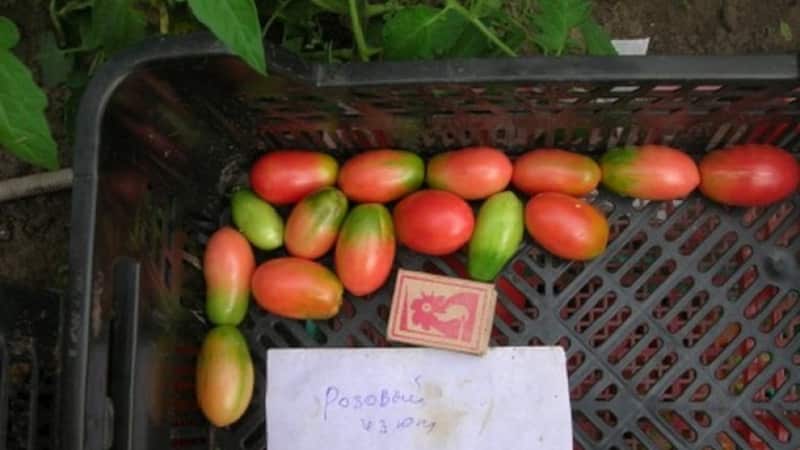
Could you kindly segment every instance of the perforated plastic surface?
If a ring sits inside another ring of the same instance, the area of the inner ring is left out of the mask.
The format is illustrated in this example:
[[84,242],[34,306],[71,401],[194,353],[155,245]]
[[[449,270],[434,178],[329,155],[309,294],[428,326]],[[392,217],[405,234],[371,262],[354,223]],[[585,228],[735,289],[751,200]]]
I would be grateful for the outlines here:
[[[278,319],[253,307],[242,328],[250,342],[258,376],[253,404],[241,421],[227,430],[208,427],[194,400],[194,361],[207,324],[202,321],[203,278],[190,261],[202,254],[203,238],[227,220],[224,209],[231,187],[246,182],[246,170],[259,153],[279,148],[307,148],[327,151],[340,158],[374,147],[405,148],[428,156],[447,149],[480,144],[503,148],[512,156],[534,147],[557,146],[596,156],[612,146],[656,143],[677,146],[698,157],[708,150],[744,142],[772,143],[797,154],[800,147],[800,75],[795,57],[701,58],[545,58],[357,65],[309,65],[270,50],[270,78],[255,77],[208,39],[188,38],[186,42],[159,41],[98,76],[86,97],[77,147],[72,230],[84,240],[71,244],[72,286],[63,326],[84,334],[68,334],[68,377],[63,377],[66,399],[61,408],[67,449],[101,449],[105,440],[87,424],[109,422],[105,407],[114,404],[114,448],[264,448],[263,382],[264,352],[269,347],[386,345],[384,332],[393,280],[370,298],[347,298],[341,315],[310,330],[303,322]],[[587,264],[555,260],[528,240],[497,281],[499,294],[492,345],[563,345],[568,352],[576,448],[684,449],[689,448],[798,449],[800,438],[800,196],[765,209],[722,208],[696,195],[683,202],[642,204],[601,192],[594,201],[609,214],[614,237],[605,255]],[[432,259],[400,249],[395,263],[405,268],[463,276],[464,254]]]

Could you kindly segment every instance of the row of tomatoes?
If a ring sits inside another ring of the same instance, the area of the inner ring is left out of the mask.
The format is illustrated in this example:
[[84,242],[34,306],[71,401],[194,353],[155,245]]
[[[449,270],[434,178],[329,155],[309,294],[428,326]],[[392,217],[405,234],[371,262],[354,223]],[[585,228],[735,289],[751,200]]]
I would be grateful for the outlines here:
[[[198,361],[197,384],[199,405],[211,422],[221,427],[239,419],[252,396],[253,370],[245,340],[235,327],[246,315],[250,292],[261,307],[272,313],[296,319],[326,319],[338,313],[345,288],[357,296],[377,291],[390,275],[397,241],[416,252],[433,255],[450,254],[468,243],[468,273],[475,279],[491,281],[517,251],[525,228],[538,243],[558,257],[581,260],[594,258],[605,250],[609,227],[603,214],[581,198],[601,184],[617,194],[652,200],[669,200],[685,197],[697,187],[707,196],[721,203],[746,206],[767,204],[792,195],[800,181],[800,168],[792,154],[770,146],[745,146],[709,153],[698,166],[682,151],[660,146],[613,149],[604,155],[599,165],[589,157],[556,149],[541,149],[526,153],[512,163],[502,151],[489,148],[469,148],[432,157],[426,168],[422,158],[411,152],[388,150],[368,151],[346,161],[342,168],[327,154],[303,151],[278,151],[262,156],[249,173],[252,190],[243,189],[233,194],[231,206],[235,228],[225,227],[212,234],[204,254],[204,273],[207,285],[206,313],[210,321],[218,326],[207,335]],[[270,251],[284,245],[290,257],[273,258],[257,266],[251,246]],[[335,274],[315,260],[334,248]],[[272,205],[284,205],[296,203],[285,223]],[[505,190],[511,184],[523,193],[534,194],[525,207],[514,192]],[[485,199],[476,218],[467,200]],[[382,204],[398,200],[391,212]],[[418,190],[426,179],[430,189]],[[348,211],[348,202],[361,203]]]

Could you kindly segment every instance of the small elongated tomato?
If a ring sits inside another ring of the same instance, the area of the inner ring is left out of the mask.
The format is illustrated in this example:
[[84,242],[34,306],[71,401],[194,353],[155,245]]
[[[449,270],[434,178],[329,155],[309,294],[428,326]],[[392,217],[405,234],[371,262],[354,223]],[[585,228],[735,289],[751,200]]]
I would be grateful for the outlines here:
[[250,279],[255,267],[255,259],[249,243],[242,234],[230,227],[223,227],[215,232],[210,238],[206,245],[203,262],[203,270],[206,283],[206,314],[212,323],[220,325],[236,325],[242,321],[247,311],[249,300]]
[[336,272],[346,289],[354,295],[367,295],[379,289],[385,282],[390,274],[395,255],[396,247],[394,232],[391,216],[386,208],[382,204],[373,203],[356,206],[348,215],[342,227],[335,250],[335,266]]
[[601,159],[602,182],[605,187],[619,195],[650,200],[672,200],[686,197],[698,186],[700,179],[698,168],[692,158],[680,150],[664,146],[647,145],[640,147],[623,147],[610,150]]
[[489,147],[474,147],[438,154],[429,160],[427,172],[427,182],[431,188],[449,191],[467,200],[481,199],[503,190],[507,187],[512,177],[513,165],[503,151]]
[[475,219],[471,208],[464,200],[452,193],[446,191],[430,189],[416,192],[401,200],[395,207],[393,213],[395,228],[398,240],[404,245],[417,252],[432,255],[445,255],[456,251],[468,241],[473,232]]
[[269,251],[280,247],[283,243],[284,226],[282,218],[272,206],[257,196],[250,189],[241,189],[233,194],[231,201],[231,210],[233,222],[249,241],[257,248]]
[[601,178],[601,170],[597,163],[589,157],[564,150],[547,148],[534,150],[524,154],[515,161],[512,179],[512,184],[519,190],[528,194],[533,194],[545,192],[559,192],[578,197],[587,195],[596,188]]
[[524,232],[523,205],[517,196],[512,191],[505,191],[489,197],[480,208],[474,231],[470,240],[468,252],[468,274],[474,279],[484,281],[492,281],[515,254],[522,240]]
[[252,290],[257,303],[264,309],[270,313],[294,319],[329,319],[337,314],[342,302],[343,287],[337,277],[328,269],[317,262],[295,257],[282,257],[266,261],[257,268],[252,278]]
[[418,189],[424,181],[425,173],[425,166],[423,161],[417,154],[407,151],[383,149],[365,152],[355,156],[346,161],[339,172],[338,185],[349,199],[356,202],[366,202],[385,203],[390,202]]
[[320,188],[334,185],[338,174],[338,162],[328,154],[317,152],[297,150],[282,150],[268,153],[259,158],[252,167],[250,173],[250,183],[253,191],[266,201],[276,205],[281,205],[295,203],[310,193]]
[[347,212],[348,204],[347,199],[341,191],[333,187],[329,187],[318,190],[307,196],[294,207],[287,220],[285,234],[285,244],[288,252],[292,255],[309,259],[315,259],[321,257],[331,249],[336,241],[339,230]]
[[723,204],[738,206],[763,206],[782,200],[796,191],[800,182],[800,165],[793,155],[782,149],[767,145],[744,145],[711,152],[702,159],[699,165],[701,177],[700,189],[703,194],[713,200]]
[[589,260],[598,256],[606,249],[609,233],[609,227],[605,216],[591,205],[583,200],[559,193],[542,193],[530,199],[525,210],[525,220],[527,229],[532,238],[550,253],[562,258],[572,260]]
[[254,372],[251,356],[245,339],[236,327],[226,325],[213,328],[204,339],[197,361],[195,386],[197,400],[201,410],[209,421],[217,427],[222,427],[232,424],[241,417],[249,405],[252,397],[254,381]]

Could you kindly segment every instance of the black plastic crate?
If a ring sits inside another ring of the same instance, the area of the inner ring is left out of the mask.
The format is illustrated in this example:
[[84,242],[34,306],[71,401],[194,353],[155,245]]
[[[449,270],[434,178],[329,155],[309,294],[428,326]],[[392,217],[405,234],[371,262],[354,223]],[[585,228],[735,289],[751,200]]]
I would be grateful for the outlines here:
[[[616,144],[666,143],[700,156],[707,150],[742,142],[769,142],[797,153],[800,146],[800,84],[796,56],[702,57],[572,57],[333,65],[312,65],[268,47],[270,78],[258,78],[206,34],[149,42],[116,58],[97,73],[80,108],[73,194],[70,293],[64,313],[61,448],[237,448],[264,448],[263,375],[265,350],[270,347],[387,345],[384,335],[393,280],[369,298],[347,297],[339,317],[316,323],[317,332],[309,333],[302,322],[278,319],[253,307],[242,327],[250,343],[258,378],[253,403],[242,420],[229,429],[212,429],[199,413],[194,398],[194,359],[207,326],[202,313],[204,290],[197,262],[209,233],[228,220],[226,196],[234,186],[246,183],[246,169],[262,152],[282,147],[325,150],[341,158],[376,146],[409,149],[425,154],[481,143],[506,149],[512,156],[535,147],[558,146],[596,156]],[[571,263],[555,259],[528,240],[496,282],[499,293],[492,345],[562,345],[568,354],[576,448],[799,448],[800,438],[800,195],[768,208],[724,208],[695,195],[682,202],[643,202],[620,198],[602,190],[593,201],[609,214],[613,238],[606,253],[590,263]],[[464,254],[426,258],[400,248],[397,267],[463,275]]]
[[2,310],[0,317],[0,450],[55,449],[55,408],[57,404],[58,336],[59,327],[60,299],[55,293],[24,288],[0,281],[0,303]]

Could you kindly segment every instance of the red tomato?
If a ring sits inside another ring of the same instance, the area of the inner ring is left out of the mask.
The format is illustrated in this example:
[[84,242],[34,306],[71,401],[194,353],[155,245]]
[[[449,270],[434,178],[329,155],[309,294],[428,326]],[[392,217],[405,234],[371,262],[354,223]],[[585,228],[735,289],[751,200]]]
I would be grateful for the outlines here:
[[640,147],[623,147],[608,151],[601,159],[602,183],[610,190],[620,195],[650,200],[672,200],[686,197],[696,188],[700,181],[699,171],[692,158],[680,150],[664,146],[647,145]]
[[510,160],[502,151],[487,147],[476,147],[438,154],[429,160],[427,172],[427,181],[430,187],[448,191],[456,194],[465,199],[471,200],[485,198],[491,195],[504,190],[510,182],[513,170],[513,166]]
[[560,149],[539,149],[525,153],[515,161],[512,182],[517,189],[529,194],[545,192],[559,192],[575,196],[585,196],[596,188],[601,178],[601,170],[597,163],[589,157]]
[[362,153],[346,161],[341,169],[337,183],[348,198],[356,202],[365,202],[386,203],[397,199],[419,188],[424,181],[425,173],[424,161],[416,154],[406,151],[382,149]]
[[796,191],[800,182],[800,166],[794,156],[788,152],[779,148],[767,145],[743,145],[736,147],[710,152],[701,162],[699,166],[701,177],[700,191],[706,196],[719,203],[738,206],[761,206],[776,202],[786,198]]
[[347,290],[353,294],[361,296],[369,294],[380,288],[386,281],[391,271],[395,253],[395,240],[391,217],[387,209],[381,204],[374,203],[358,205],[347,216],[340,232],[335,251],[335,264],[336,272]]
[[258,304],[267,311],[274,314],[295,319],[329,319],[337,314],[342,302],[343,287],[341,283],[330,270],[316,262],[296,257],[283,257],[269,260],[259,266],[252,277],[252,292]]
[[398,240],[407,247],[418,252],[431,255],[442,255],[454,252],[464,245],[469,239],[473,231],[475,221],[472,209],[464,200],[449,192],[438,190],[423,190],[414,193],[403,199],[395,206],[393,216]]
[[236,325],[241,322],[246,314],[249,301],[250,279],[255,267],[255,259],[250,245],[244,236],[232,228],[224,227],[215,232],[210,238],[206,245],[203,263],[203,271],[206,283],[206,314],[212,323],[220,325]]
[[561,193],[542,193],[530,199],[526,207],[525,214],[526,228],[535,241],[552,254],[565,259],[574,260],[587,260],[595,258],[605,250],[609,234],[609,226],[604,215],[587,202]]
[[308,194],[322,187],[331,186],[335,183],[338,171],[338,164],[334,158],[324,153],[298,150],[283,150],[268,153],[259,158],[250,170],[250,181],[253,191],[265,200],[271,203],[280,205],[294,203],[300,200]]

